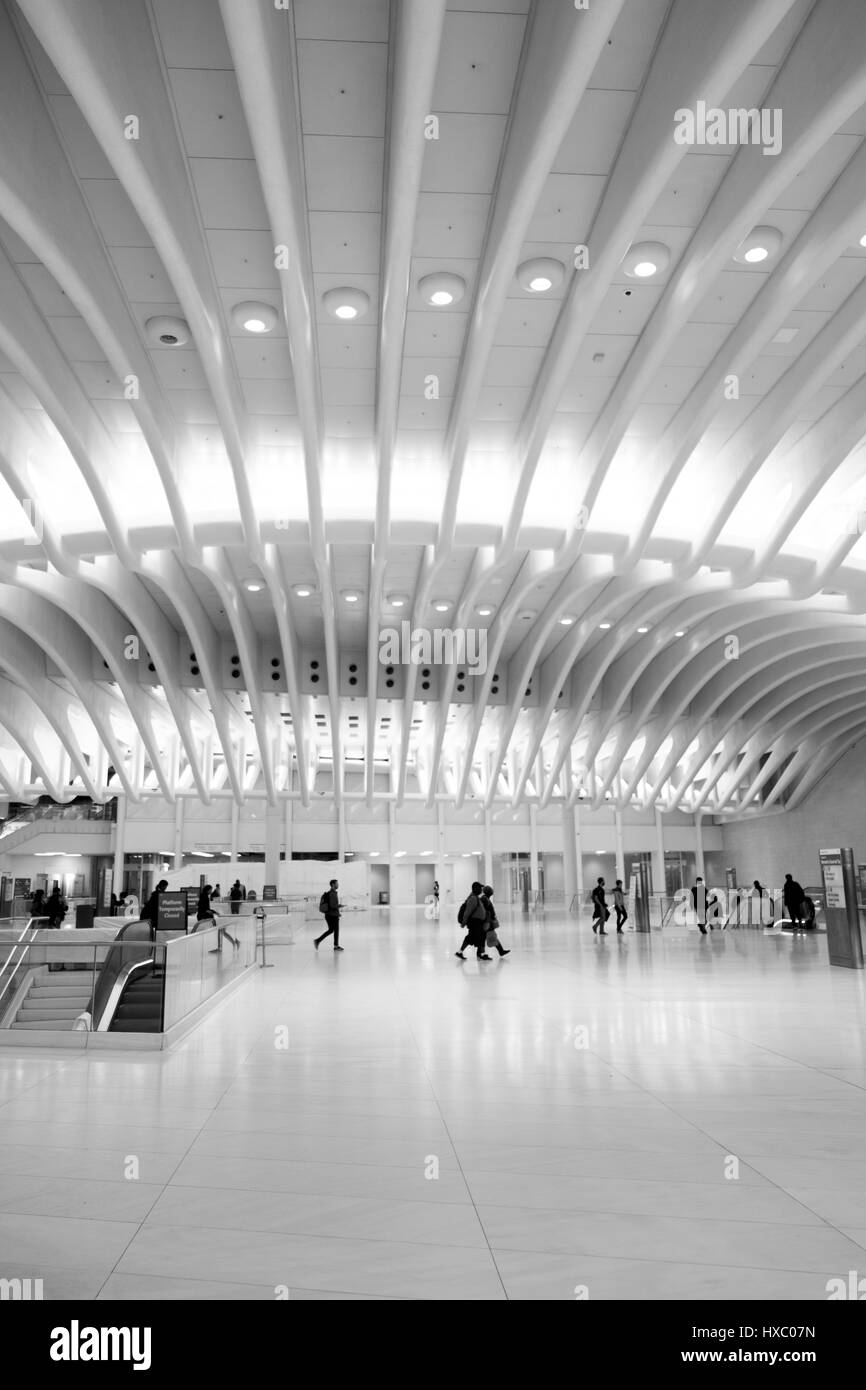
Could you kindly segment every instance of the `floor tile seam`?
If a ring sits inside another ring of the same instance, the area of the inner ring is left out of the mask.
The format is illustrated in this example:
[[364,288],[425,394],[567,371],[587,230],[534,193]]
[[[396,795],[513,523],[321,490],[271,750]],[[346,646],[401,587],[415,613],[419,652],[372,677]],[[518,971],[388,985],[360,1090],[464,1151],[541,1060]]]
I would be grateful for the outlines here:
[[[407,1007],[403,993],[398,988],[396,992],[402,1006],[409,1032],[415,1043],[429,1084],[452,1148],[456,1155],[457,1151],[452,1139],[446,1118],[443,1112],[435,1086],[422,1055],[412,1021],[411,1013]],[[508,1293],[487,1235],[480,1218],[474,1198],[465,1175],[459,1155],[456,1156],[461,1179],[463,1183],[480,1229],[484,1237],[486,1247],[501,1287],[505,1299],[508,1300]]]

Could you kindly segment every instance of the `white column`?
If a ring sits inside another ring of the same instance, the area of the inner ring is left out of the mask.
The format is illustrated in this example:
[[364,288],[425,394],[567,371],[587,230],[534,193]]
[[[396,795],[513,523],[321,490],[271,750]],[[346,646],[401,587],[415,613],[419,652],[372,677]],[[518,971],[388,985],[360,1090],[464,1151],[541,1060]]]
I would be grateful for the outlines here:
[[567,806],[562,806],[562,834],[563,856],[565,903],[566,911],[577,892],[576,853],[575,828],[572,809]]
[[488,807],[484,813],[484,871],[486,884],[492,884],[493,874],[492,829],[492,813]]
[[[285,859],[286,863],[290,864],[292,859],[293,845],[293,801],[291,797],[287,797],[285,801],[284,810],[284,825]],[[289,789],[291,790],[291,780]]]
[[277,884],[279,877],[279,857],[283,839],[284,814],[279,802],[273,806],[267,804],[265,814],[266,818],[265,835],[265,880],[270,884]]
[[705,878],[704,850],[703,847],[702,826],[703,812],[698,812],[695,816],[696,867],[696,877]]
[[183,836],[184,818],[185,798],[181,796],[176,796],[175,803],[174,828],[174,857],[173,870],[180,870],[183,866]]
[[652,869],[653,891],[658,894],[664,895],[666,891],[665,860],[663,814],[660,807],[655,807],[656,847],[652,855]]
[[239,831],[239,807],[236,800],[232,798],[231,807],[231,828],[230,851],[230,861],[234,866],[238,857]]
[[[539,865],[537,819],[537,806],[533,804],[529,808],[530,834],[530,873],[532,894],[534,895],[539,889]],[[536,900],[533,895],[532,901]]]
[[338,809],[338,861],[341,865],[346,862],[347,835],[346,830],[345,801],[341,799]]
[[440,886],[440,906],[444,906],[445,885],[445,873],[446,857],[444,848],[445,840],[445,813],[444,802],[436,802],[437,818],[437,841],[435,867],[435,877],[438,881]]
[[127,800],[125,793],[120,792],[117,797],[117,819],[115,825],[113,877],[113,891],[119,898],[122,894],[123,871],[125,852],[125,843]]
[[617,808],[614,812],[616,855],[616,878],[622,880],[625,887],[625,866],[622,812]]
[[573,826],[576,860],[576,877],[578,901],[581,907],[583,903],[584,893],[584,881],[582,855],[582,840],[579,803],[573,807]]

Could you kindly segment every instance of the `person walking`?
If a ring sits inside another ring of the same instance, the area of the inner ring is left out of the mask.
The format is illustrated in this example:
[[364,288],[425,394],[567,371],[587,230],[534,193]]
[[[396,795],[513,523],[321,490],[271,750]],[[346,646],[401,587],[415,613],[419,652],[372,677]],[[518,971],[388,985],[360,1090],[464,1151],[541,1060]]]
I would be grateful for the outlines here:
[[478,960],[491,960],[485,949],[486,943],[488,912],[483,900],[483,885],[475,880],[471,886],[471,892],[461,907],[458,916],[458,923],[466,928],[466,934],[459,950],[454,954],[465,961],[464,951],[468,945],[475,946]]
[[783,900],[786,911],[793,925],[800,923],[803,916],[803,904],[806,896],[803,888],[790,873],[786,873],[783,888]]
[[236,880],[229,892],[230,908],[232,915],[238,915],[240,903],[244,897],[244,891],[239,880]]
[[168,886],[168,878],[160,878],[152,893],[143,907],[141,921],[150,923],[150,940],[153,940],[153,935],[156,930],[157,918],[160,911],[160,895]]
[[706,889],[703,878],[698,877],[691,891],[693,906],[701,934],[707,935],[707,898]]
[[61,895],[59,887],[55,886],[45,904],[43,915],[49,917],[49,927],[54,928],[59,928],[67,911],[67,906]]
[[606,904],[604,878],[600,877],[597,881],[596,887],[592,890],[591,899],[594,905],[594,910],[592,924],[593,934],[607,935],[604,927],[610,916],[610,912]]
[[628,917],[622,880],[617,879],[614,890],[614,905],[617,924],[616,929],[617,933],[622,934],[624,923]]
[[485,946],[493,946],[501,958],[510,953],[510,949],[502,946],[498,936],[498,930],[499,924],[494,905],[492,901],[494,891],[492,886],[484,885],[482,893],[482,898],[487,914]]
[[211,885],[204,885],[200,892],[197,905],[196,917],[197,923],[208,920],[215,921],[215,915],[211,907],[211,898],[212,890]]
[[45,890],[41,889],[37,889],[30,904],[30,917],[44,917],[46,914]]
[[320,944],[327,936],[334,934],[334,951],[340,951],[344,949],[339,944],[339,931],[341,911],[338,894],[338,880],[332,878],[328,889],[322,896],[320,900],[319,909],[324,915],[327,926],[327,930],[314,940],[315,949],[318,950]]

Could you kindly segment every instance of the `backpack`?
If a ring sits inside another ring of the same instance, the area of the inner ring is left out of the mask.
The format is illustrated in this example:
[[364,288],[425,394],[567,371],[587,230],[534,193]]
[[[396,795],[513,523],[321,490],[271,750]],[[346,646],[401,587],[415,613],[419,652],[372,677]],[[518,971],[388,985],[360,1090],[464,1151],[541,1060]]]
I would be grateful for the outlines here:
[[329,902],[330,890],[326,890],[321,896],[319,904],[319,909],[320,913],[327,914],[330,905]]
[[465,925],[465,917],[468,900],[467,898],[461,905],[458,911],[457,920],[459,925]]

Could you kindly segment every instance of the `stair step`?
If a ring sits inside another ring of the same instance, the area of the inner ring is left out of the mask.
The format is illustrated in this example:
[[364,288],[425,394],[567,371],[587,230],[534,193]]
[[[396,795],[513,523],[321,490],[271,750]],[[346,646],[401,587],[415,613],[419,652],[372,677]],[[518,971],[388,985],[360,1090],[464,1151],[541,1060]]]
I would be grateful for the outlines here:
[[65,1006],[28,1007],[25,1000],[25,1005],[20,1009],[17,1018],[22,1021],[29,1021],[35,1019],[69,1019],[73,1020],[84,1011],[78,1003]]
[[111,1031],[138,1033],[159,1032],[158,1025],[146,1026],[147,1020],[115,1018],[112,1024]]
[[52,1020],[22,1021],[17,1018],[11,1026],[15,1029],[53,1031],[72,1031],[73,1020]]

